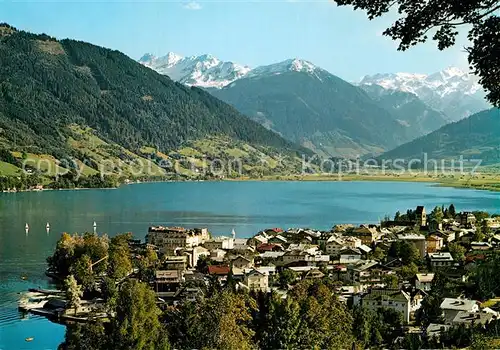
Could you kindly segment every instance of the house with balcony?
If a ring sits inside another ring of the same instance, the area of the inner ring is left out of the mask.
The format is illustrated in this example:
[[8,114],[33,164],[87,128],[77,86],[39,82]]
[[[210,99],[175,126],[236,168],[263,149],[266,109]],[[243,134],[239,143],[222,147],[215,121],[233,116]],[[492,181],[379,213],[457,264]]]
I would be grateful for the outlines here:
[[256,269],[253,269],[244,275],[243,285],[249,290],[252,291],[268,292],[269,288],[269,277],[266,272],[262,272]]
[[238,256],[231,260],[231,265],[235,268],[243,269],[246,268],[250,268],[254,266],[254,258],[252,257],[247,257],[239,255]]
[[414,284],[415,282],[415,288],[426,292],[431,290],[432,282],[434,278],[435,273],[417,273],[415,277]]
[[347,247],[344,240],[340,238],[333,238],[325,244],[325,251],[328,255],[336,257],[339,256],[340,252]]
[[347,236],[354,237],[360,239],[362,244],[369,246],[378,239],[381,234],[379,233],[374,225],[361,225],[360,227],[352,229],[352,230],[346,232],[345,235]]
[[444,239],[441,237],[435,234],[431,234],[426,238],[427,246],[427,253],[435,253],[441,250],[444,246]]
[[351,265],[347,266],[347,278],[349,282],[354,283],[373,285],[374,284],[382,284],[384,276],[395,274],[395,271],[380,264],[379,262],[371,260],[360,260],[359,262]]
[[428,254],[428,257],[429,263],[432,269],[447,268],[452,267],[454,264],[454,260],[452,256],[449,252],[439,252],[435,253],[432,253]]
[[174,297],[180,288],[182,282],[184,282],[184,278],[182,272],[178,270],[158,270],[155,272],[154,289],[157,296],[162,298],[169,297]]
[[360,297],[360,301],[358,301],[362,307],[375,311],[381,308],[388,308],[400,313],[404,322],[409,324],[411,308],[410,302],[411,298],[407,293],[401,290],[391,289],[372,289]]

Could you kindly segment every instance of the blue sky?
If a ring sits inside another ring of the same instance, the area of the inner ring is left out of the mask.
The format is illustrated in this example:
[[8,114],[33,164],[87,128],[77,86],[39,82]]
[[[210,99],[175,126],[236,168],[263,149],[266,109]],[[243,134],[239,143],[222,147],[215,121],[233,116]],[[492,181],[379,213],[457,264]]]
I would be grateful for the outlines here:
[[454,48],[441,52],[431,43],[416,47],[406,52],[396,52],[396,44],[380,34],[394,18],[385,18],[369,21],[363,12],[355,12],[348,8],[340,8],[328,1],[303,2],[295,1],[200,1],[196,2],[164,1],[108,1],[104,2],[48,1],[13,2],[0,0],[0,22],[6,22],[18,28],[38,33],[43,32],[58,38],[72,38],[119,50],[136,59],[148,51],[159,56],[171,51],[187,56],[210,53],[224,60],[229,60],[254,67],[296,57],[306,59],[347,80],[357,80],[366,74],[406,71],[406,72],[432,73],[450,66],[467,67],[466,57],[463,51],[464,39]]

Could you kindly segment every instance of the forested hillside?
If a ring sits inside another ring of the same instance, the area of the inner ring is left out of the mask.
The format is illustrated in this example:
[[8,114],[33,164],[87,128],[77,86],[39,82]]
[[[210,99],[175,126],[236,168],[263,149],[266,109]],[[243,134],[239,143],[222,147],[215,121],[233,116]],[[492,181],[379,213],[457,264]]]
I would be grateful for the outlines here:
[[0,148],[34,154],[48,154],[59,160],[68,156],[82,160],[92,155],[85,148],[81,149],[70,141],[76,138],[73,125],[83,129],[90,127],[100,140],[128,150],[136,154],[146,146],[152,146],[154,150],[166,153],[177,150],[194,141],[214,136],[226,138],[275,152],[300,153],[305,151],[239,113],[232,107],[218,100],[203,90],[184,86],[143,66],[120,52],[69,39],[59,41],[45,35],[37,35],[17,30],[3,23],[0,27]]
[[500,163],[500,109],[491,109],[473,115],[456,123],[449,124],[425,136],[403,145],[382,155],[381,158],[386,159],[393,159],[400,158],[409,159],[414,158],[421,159],[425,153],[429,159],[456,159],[462,156],[466,159],[481,159],[483,164],[493,164]]
[[387,111],[378,105],[361,89],[352,85],[316,66],[313,72],[284,71],[277,74],[273,68],[261,74],[259,69],[250,77],[240,79],[220,90],[211,91],[213,95],[233,105],[241,112],[292,141],[297,142],[325,156],[342,156],[353,157],[366,154],[383,152],[410,140],[414,137],[412,132]]
[[380,106],[388,111],[399,121],[405,125],[413,132],[415,136],[422,136],[436,130],[450,122],[445,114],[431,108],[415,95],[407,92],[396,90],[385,89],[378,85],[375,84],[371,85],[361,85],[360,87],[367,92],[372,99],[377,102]]

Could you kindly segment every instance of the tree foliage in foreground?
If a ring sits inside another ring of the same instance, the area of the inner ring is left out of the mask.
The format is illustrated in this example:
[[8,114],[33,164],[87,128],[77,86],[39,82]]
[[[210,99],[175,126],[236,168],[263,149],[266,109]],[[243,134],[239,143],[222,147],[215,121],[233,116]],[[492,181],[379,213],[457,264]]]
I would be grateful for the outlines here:
[[155,294],[146,283],[135,281],[127,281],[120,285],[118,292],[112,291],[113,299],[106,295],[107,300],[113,300],[113,310],[117,315],[109,322],[103,323],[68,326],[65,340],[60,349],[170,349],[219,349],[224,350],[259,349],[338,349],[353,346],[353,316],[347,308],[334,294],[333,287],[322,281],[305,280],[298,283],[285,299],[276,294],[236,292],[229,288],[219,289],[194,302],[190,301],[173,306],[169,306],[161,313],[157,306]]
[[255,307],[255,301],[248,295],[235,293],[229,290],[216,293],[209,298],[194,303],[190,302],[178,308],[170,308],[165,315],[165,320],[171,341],[175,348],[184,349],[252,349],[254,332],[251,327],[252,316],[251,312]]
[[298,283],[284,300],[275,294],[260,304],[261,317],[256,328],[256,341],[261,349],[337,349],[351,346],[353,342],[352,332],[353,322],[352,315],[333,293],[332,287],[321,281],[304,280]]
[[158,318],[161,312],[157,306],[155,293],[144,283],[130,280],[124,283],[120,288],[115,309],[116,315],[111,322],[103,323],[87,323],[83,325],[77,325],[68,326],[64,343],[60,345],[60,349],[69,350],[83,349],[102,350],[112,349],[129,350],[166,350],[170,349],[166,331]]
[[362,343],[365,348],[372,346],[378,346],[390,343],[395,339],[403,323],[403,319],[401,313],[388,308],[382,308],[376,311],[361,307],[355,307],[353,311],[354,323],[355,327],[353,327],[354,334],[357,340]]
[[443,50],[454,45],[461,26],[467,26],[469,30],[468,37],[471,42],[471,46],[466,48],[470,66],[480,78],[480,82],[487,92],[487,98],[493,105],[500,106],[500,44],[500,18],[497,13],[500,8],[499,0],[473,0],[467,1],[445,0],[380,0],[376,1],[356,0],[334,0],[339,6],[349,5],[366,12],[370,20],[384,15],[396,9],[400,17],[383,34],[399,42],[398,50],[404,51],[415,45],[427,41],[432,32],[432,40],[436,41],[439,49]]

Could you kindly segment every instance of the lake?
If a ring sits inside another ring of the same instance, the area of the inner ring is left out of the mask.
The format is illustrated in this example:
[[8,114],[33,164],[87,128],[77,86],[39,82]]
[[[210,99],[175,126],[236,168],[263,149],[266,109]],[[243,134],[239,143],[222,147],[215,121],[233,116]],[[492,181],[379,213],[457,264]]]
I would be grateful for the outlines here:
[[[482,210],[493,212],[500,212],[500,193],[438,187],[425,183],[383,182],[170,182],[127,185],[115,190],[52,191],[17,193],[0,193],[0,349],[56,349],[64,336],[64,327],[35,316],[22,318],[17,310],[18,293],[31,287],[48,286],[44,273],[46,267],[45,258],[50,255],[61,233],[92,231],[95,220],[98,233],[133,232],[137,238],[144,239],[148,226],[159,224],[192,227],[207,227],[215,235],[229,235],[234,227],[238,237],[248,237],[267,227],[308,227],[320,229],[330,229],[335,223],[376,223],[386,215],[424,204],[429,212],[436,205],[454,203],[457,210]],[[29,234],[24,233],[26,222],[30,227]],[[35,338],[31,343],[24,342],[27,337]],[[46,222],[50,222],[50,232],[46,231]],[[20,279],[23,274],[28,277],[26,281]]]

